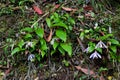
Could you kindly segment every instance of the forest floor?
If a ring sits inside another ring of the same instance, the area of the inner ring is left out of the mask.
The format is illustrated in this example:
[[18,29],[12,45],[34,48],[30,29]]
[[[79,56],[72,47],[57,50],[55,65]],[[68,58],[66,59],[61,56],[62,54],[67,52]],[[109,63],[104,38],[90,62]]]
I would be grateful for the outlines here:
[[[0,14],[0,63],[0,80],[120,80],[120,63],[118,62],[110,62],[109,60],[103,59],[89,59],[89,56],[86,56],[83,52],[80,46],[79,39],[74,43],[73,56],[71,57],[54,54],[55,55],[49,57],[45,57],[44,59],[39,62],[33,62],[27,61],[26,57],[23,57],[23,59],[17,61],[12,61],[8,57],[8,54],[11,54],[11,51],[5,51],[4,47],[6,44],[6,40],[11,38],[16,39],[18,39],[18,32],[23,28],[27,26],[32,26],[31,22],[35,16],[39,18],[33,22],[39,21],[37,22],[41,25],[46,26],[45,19],[51,14],[55,12],[59,12],[60,14],[67,13],[75,19],[79,19],[78,18],[82,19],[82,17],[87,16],[88,18],[91,17],[86,11],[89,10],[93,10],[94,14],[99,16],[99,20],[110,15],[108,14],[113,15],[112,17],[116,18],[114,15],[119,13],[120,11],[116,12],[115,13],[116,9],[114,10],[107,10],[100,14],[99,12],[94,10],[91,6],[85,8],[80,4],[73,0],[68,1],[59,3],[56,1],[49,0],[49,1],[46,0],[40,1],[39,0],[35,2],[34,1],[34,5],[36,5],[40,8],[35,9],[32,5],[33,5],[33,3],[26,3],[25,2],[25,6],[21,4],[23,8],[22,10],[20,6],[15,6],[15,5],[8,2],[0,2],[0,6],[4,7],[8,7],[11,9],[6,9],[4,13],[4,9]],[[82,21],[75,20],[75,31],[76,29],[78,30],[86,24],[91,25],[87,23],[94,21],[94,17],[90,19],[86,19]],[[118,40],[120,40],[119,36],[119,29],[115,27],[119,25],[120,27],[119,22],[115,23],[116,21],[115,19],[112,25],[117,34],[114,34],[117,36]],[[84,44],[86,42],[83,42],[83,46]],[[8,10],[8,14],[7,12],[6,10]],[[117,16],[118,20],[120,20]],[[36,10],[39,9],[41,10]]]

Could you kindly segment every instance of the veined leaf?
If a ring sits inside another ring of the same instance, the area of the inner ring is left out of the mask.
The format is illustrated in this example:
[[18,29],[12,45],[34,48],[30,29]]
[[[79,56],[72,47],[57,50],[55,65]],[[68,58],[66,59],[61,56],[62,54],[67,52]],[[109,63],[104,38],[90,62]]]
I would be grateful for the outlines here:
[[33,29],[29,27],[25,27],[27,28],[24,28],[20,31],[32,32],[33,32]]
[[110,39],[109,41],[113,44],[120,44],[118,43],[120,42],[115,39]]
[[67,36],[66,32],[62,30],[56,30],[56,36],[65,42],[66,42]]
[[13,49],[11,55],[13,55],[21,50],[19,49],[21,48],[17,47]]
[[96,47],[95,43],[91,42],[89,42],[88,45],[89,45],[88,52],[90,53],[94,51],[95,49],[95,45]]
[[56,12],[53,14],[55,18],[59,18],[58,12],[57,14]]
[[58,49],[63,56],[65,55],[65,50],[60,46],[59,45]]
[[44,58],[44,57],[46,53],[43,51],[41,51],[42,58]]
[[35,48],[35,44],[36,45],[38,41],[37,40],[33,40],[32,42],[32,46],[30,47]]
[[52,50],[50,54],[51,54],[51,57],[56,51],[57,50]]
[[41,28],[39,28],[35,30],[36,34],[41,38],[43,38],[44,32],[45,31]]
[[41,46],[41,48],[39,49],[43,50],[47,50],[48,48],[46,44],[46,41],[43,39],[40,40]]
[[101,39],[99,40],[103,40],[102,41],[107,39],[112,36],[114,35],[112,34],[108,34],[99,38]]
[[18,44],[18,45],[21,49],[22,47],[25,43],[24,40],[20,40]]
[[117,59],[117,57],[116,53],[115,53],[112,51],[110,51],[110,55],[112,59]]
[[89,54],[90,53],[94,51],[95,47],[94,46],[90,46],[88,49]]
[[52,24],[52,27],[62,27],[66,29],[68,29],[68,27],[65,23],[61,22],[57,22],[59,23]]
[[40,54],[35,54],[36,57],[39,62],[40,60]]
[[117,50],[116,46],[110,46],[110,48],[115,54]]
[[46,18],[46,22],[49,28],[50,26],[51,28],[51,20],[48,18]]
[[101,53],[102,53],[102,48],[96,48],[97,51]]
[[83,40],[85,35],[85,33],[83,32],[81,32],[79,38],[80,36],[81,40]]
[[59,44],[60,43],[54,42],[53,46],[54,50],[56,49]]
[[24,39],[32,38],[32,35],[28,33],[29,34],[26,34],[24,38],[26,38]]
[[40,39],[41,46],[42,45],[44,45],[46,41],[44,39]]
[[72,56],[72,46],[69,44],[65,43],[61,43],[60,46],[67,52],[69,56]]

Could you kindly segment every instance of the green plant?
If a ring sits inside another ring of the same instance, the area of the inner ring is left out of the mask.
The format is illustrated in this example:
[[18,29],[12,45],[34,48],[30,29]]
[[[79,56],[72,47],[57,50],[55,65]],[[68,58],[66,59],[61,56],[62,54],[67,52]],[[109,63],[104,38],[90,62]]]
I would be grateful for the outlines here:
[[117,50],[120,45],[118,40],[116,40],[113,34],[114,33],[108,33],[107,28],[106,30],[105,26],[101,27],[98,26],[98,27],[91,29],[87,29],[80,33],[80,38],[82,39],[86,38],[84,39],[90,40],[88,42],[88,46],[85,50],[86,53],[94,53],[92,54],[91,54],[90,58],[94,58],[92,59],[97,58],[102,58],[100,54],[105,55],[103,54],[110,53],[107,55],[110,55],[110,59],[112,60],[116,60],[119,61],[119,57],[117,55]]
[[[0,16],[3,15],[7,14],[12,15],[17,11],[19,10],[20,11],[24,14],[25,12],[24,13],[25,9],[25,6],[29,6],[30,4],[30,7],[33,3],[33,0],[10,0],[6,1],[5,0],[1,1],[0,7],[1,5],[0,10]],[[9,3],[9,5],[7,4],[4,3]]]
[[37,60],[40,61],[41,56],[42,58],[48,53],[46,52],[48,48],[46,42],[43,38],[44,33],[44,29],[43,29],[36,24],[36,27],[32,28],[28,27],[23,28],[21,31],[21,35],[19,39],[19,41],[18,39],[15,43],[14,41],[14,46],[12,51],[11,54],[12,55],[16,55],[22,53],[24,53],[24,55],[29,53],[30,55],[31,53],[36,55]]
[[55,29],[55,34],[53,34],[53,37],[51,41],[51,46],[52,44],[53,50],[51,51],[51,55],[55,53],[57,51],[58,51],[63,55],[65,55],[66,51],[70,57],[71,55],[72,57],[72,47],[71,43],[69,39],[69,35],[72,29],[72,26],[76,23],[74,21],[68,14],[60,15],[57,13],[52,13],[54,14],[49,17],[51,18],[46,18],[46,20],[47,24],[50,29]]
[[[40,27],[37,22],[33,27],[26,27],[20,30],[18,39],[15,42],[14,40],[11,47],[12,51],[11,49],[11,55],[14,56],[18,56],[20,59],[20,55],[24,56],[30,54],[32,54],[33,57],[35,55],[35,59],[38,61],[39,61],[45,57],[46,55],[47,57],[49,50],[51,54],[52,55],[57,52],[59,52],[63,55],[65,55],[66,52],[71,58],[72,54],[72,45],[69,39],[70,37],[69,38],[69,33],[70,33],[72,29],[72,25],[76,24],[75,23],[73,19],[67,14],[61,16],[57,13],[54,13],[54,14],[49,17],[51,18],[46,18],[46,21],[49,29],[52,29],[56,32],[51,36],[53,37],[51,41],[50,42],[52,46],[52,48],[47,41],[44,36],[46,35],[44,30],[44,28]],[[33,21],[30,21],[30,25],[32,23],[33,25],[37,18],[38,17],[34,16]],[[32,58],[32,57],[29,57],[29,61]],[[68,19],[69,17],[69,21]],[[33,59],[32,61],[34,61]]]

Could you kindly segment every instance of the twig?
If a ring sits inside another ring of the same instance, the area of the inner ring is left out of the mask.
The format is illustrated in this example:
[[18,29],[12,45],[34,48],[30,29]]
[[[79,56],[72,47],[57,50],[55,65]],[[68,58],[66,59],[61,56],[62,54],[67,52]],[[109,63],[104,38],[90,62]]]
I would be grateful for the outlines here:
[[73,50],[73,54],[74,56],[77,51],[79,47],[79,43],[75,48],[74,52]]
[[31,76],[30,75],[32,74],[32,70],[35,70],[36,68],[32,62],[29,62],[28,65],[28,71],[26,76],[25,76],[24,80],[29,79],[29,80],[33,80]]
[[24,80],[27,80],[28,77],[30,79],[31,78],[30,75],[30,66],[31,68],[30,62],[28,66],[28,71],[26,76],[25,76]]
[[80,39],[80,38],[77,37],[77,40],[80,46],[81,46],[82,52],[84,52],[85,48]]
[[42,18],[49,14],[49,12],[45,13],[43,16],[39,17],[39,18],[36,22],[32,24],[31,28],[33,28],[34,25],[42,19],[44,19]]

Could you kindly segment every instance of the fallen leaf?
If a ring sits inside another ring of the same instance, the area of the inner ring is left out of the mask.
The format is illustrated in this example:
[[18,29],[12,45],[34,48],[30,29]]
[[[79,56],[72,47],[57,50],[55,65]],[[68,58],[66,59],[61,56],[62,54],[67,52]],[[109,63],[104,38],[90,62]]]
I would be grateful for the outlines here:
[[5,75],[8,75],[10,73],[11,69],[9,69],[5,71]]
[[93,11],[93,7],[91,6],[85,5],[84,7],[83,5],[83,9],[86,11]]
[[76,11],[77,9],[70,8],[66,7],[62,7],[63,10],[68,11]]
[[12,68],[11,66],[9,69],[5,70],[5,75],[7,75],[11,72]]
[[38,6],[34,5],[33,6],[34,11],[41,15],[42,13],[43,15],[43,12]]
[[47,43],[48,41],[49,43],[52,38],[52,29],[50,29],[50,33],[47,39],[46,38]]
[[56,9],[60,7],[60,5],[58,4],[56,5],[55,6]]
[[96,76],[94,71],[86,69],[87,68],[83,68],[80,66],[75,66],[77,69],[88,75],[88,74],[95,78]]
[[100,77],[100,80],[105,80],[102,74]]

